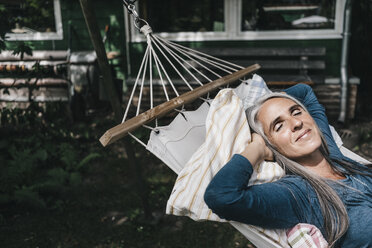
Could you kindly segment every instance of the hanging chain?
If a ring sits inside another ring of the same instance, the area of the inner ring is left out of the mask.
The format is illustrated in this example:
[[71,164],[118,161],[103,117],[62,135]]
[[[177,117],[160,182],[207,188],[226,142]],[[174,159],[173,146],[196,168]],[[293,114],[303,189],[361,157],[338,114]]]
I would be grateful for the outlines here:
[[126,5],[124,6],[128,8],[129,5],[133,5],[136,1],[137,0],[123,0],[123,4]]
[[140,18],[137,12],[134,3],[137,1],[135,0],[123,0],[123,3],[124,5],[127,9],[129,14],[132,15],[132,16],[134,20],[134,25],[138,30],[142,30],[141,29],[144,25],[148,25],[148,24],[144,19]]

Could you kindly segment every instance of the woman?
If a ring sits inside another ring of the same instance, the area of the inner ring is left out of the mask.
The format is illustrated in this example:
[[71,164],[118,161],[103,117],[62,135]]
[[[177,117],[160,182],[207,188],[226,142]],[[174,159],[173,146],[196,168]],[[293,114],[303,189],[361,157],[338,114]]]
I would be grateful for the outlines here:
[[[299,84],[288,89],[283,93],[275,93],[268,95],[261,99],[252,107],[247,110],[247,115],[250,126],[255,133],[252,134],[252,142],[248,144],[241,154],[235,154],[229,162],[218,172],[209,185],[205,193],[205,201],[212,210],[222,218],[260,226],[267,228],[290,228],[299,223],[307,223],[312,224],[319,228],[331,247],[372,247],[372,179],[372,174],[369,168],[343,156],[332,137],[324,109],[319,103],[310,86]],[[253,171],[253,167],[259,164],[264,160],[274,159],[286,170],[286,176],[275,182],[246,187]]]

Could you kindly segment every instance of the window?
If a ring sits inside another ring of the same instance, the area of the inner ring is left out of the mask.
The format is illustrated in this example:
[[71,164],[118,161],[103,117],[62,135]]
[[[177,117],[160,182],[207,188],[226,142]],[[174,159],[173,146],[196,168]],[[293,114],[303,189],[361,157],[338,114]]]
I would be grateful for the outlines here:
[[39,40],[62,39],[63,37],[61,14],[59,0],[15,0],[14,2],[6,1],[2,4],[0,3],[11,18],[11,24],[12,26],[10,32],[6,34],[7,40]]
[[142,18],[150,22],[152,27],[158,32],[202,32],[213,31],[217,32],[224,31],[224,0],[210,0],[206,1],[194,0],[183,1],[165,0],[149,0],[147,1],[139,1],[139,10]]
[[[230,40],[267,40],[290,39],[342,39],[343,17],[346,0],[214,0],[177,0],[137,0],[136,5],[139,15],[149,23],[155,33],[159,33],[162,37],[178,41]],[[126,17],[126,28],[128,41],[135,42],[144,42],[144,37],[133,26],[132,20],[124,9]]]
[[331,0],[324,1],[320,0],[274,0],[268,0],[264,1],[260,0],[242,0],[242,18],[241,29],[242,31],[253,30],[298,30],[321,29],[333,29],[335,20],[335,12],[336,0]]

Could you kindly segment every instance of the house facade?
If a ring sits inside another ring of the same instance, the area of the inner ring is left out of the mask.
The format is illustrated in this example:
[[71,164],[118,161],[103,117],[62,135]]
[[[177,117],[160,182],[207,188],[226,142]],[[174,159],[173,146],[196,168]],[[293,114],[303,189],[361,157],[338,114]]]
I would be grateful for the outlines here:
[[[243,65],[255,62],[262,64],[263,72],[268,78],[278,76],[282,82],[293,81],[301,82],[304,78],[314,83],[314,88],[320,94],[327,91],[320,99],[335,118],[340,109],[342,90],[342,77],[341,72],[343,56],[343,42],[345,35],[345,18],[347,0],[282,0],[278,1],[226,0],[183,1],[161,0],[137,0],[134,4],[140,17],[148,22],[154,32],[165,39],[174,41],[197,50],[207,51],[219,57],[219,52],[224,51],[226,60],[241,61]],[[41,28],[17,24],[7,36],[7,48],[11,49],[20,42],[30,45],[34,51],[66,51],[66,62],[72,53],[94,50],[92,45],[79,2],[75,0],[47,0],[49,10],[47,25]],[[112,68],[119,83],[124,85],[124,93],[131,83],[129,79],[135,77],[146,47],[146,39],[135,26],[132,17],[120,1],[109,0],[105,1],[92,0],[98,24]],[[5,1],[5,5],[14,9],[25,8],[25,2],[38,2],[29,0],[18,1]],[[348,95],[355,94],[359,79],[347,76],[348,83],[352,86]],[[296,52],[300,50],[310,51],[306,54]],[[6,64],[8,60],[2,56],[2,63]],[[351,98],[350,103],[355,105],[355,99]],[[278,51],[273,55],[268,51]],[[257,49],[262,52],[251,53]],[[35,12],[23,13],[35,15]],[[291,69],[284,70],[284,65]],[[330,100],[330,94],[334,99]]]

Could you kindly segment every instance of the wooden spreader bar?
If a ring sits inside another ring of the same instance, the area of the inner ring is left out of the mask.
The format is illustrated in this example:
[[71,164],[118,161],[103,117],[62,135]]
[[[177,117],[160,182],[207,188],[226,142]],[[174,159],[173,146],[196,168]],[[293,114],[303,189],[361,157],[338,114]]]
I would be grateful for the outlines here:
[[144,112],[106,131],[103,136],[99,139],[102,145],[106,146],[124,137],[130,132],[147,123],[170,112],[175,109],[181,106],[191,102],[213,90],[225,85],[232,83],[237,80],[259,69],[261,65],[255,64],[253,65],[213,81],[181,95]]

